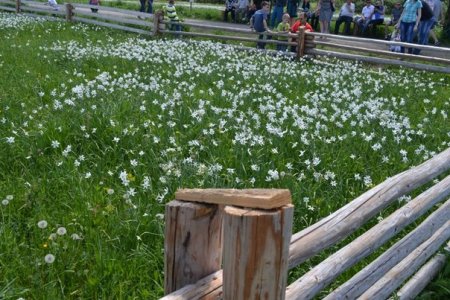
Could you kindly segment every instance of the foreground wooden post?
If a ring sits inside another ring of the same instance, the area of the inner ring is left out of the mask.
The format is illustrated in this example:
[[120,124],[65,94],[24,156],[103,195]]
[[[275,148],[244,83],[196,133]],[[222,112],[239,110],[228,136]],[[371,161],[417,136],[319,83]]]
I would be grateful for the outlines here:
[[166,205],[165,220],[166,224],[165,235],[165,293],[168,294],[181,288],[186,285],[194,283],[206,276],[216,271],[221,269],[222,243],[222,236],[221,232],[222,222],[222,214],[219,205],[211,204],[202,204],[187,202],[183,202],[174,200]]
[[21,9],[21,0],[16,0],[15,4],[16,12],[16,13],[20,13]]
[[305,26],[301,26],[299,27],[298,36],[297,54],[297,58],[303,57],[304,56],[305,42]]
[[292,228],[293,206],[288,205],[274,210],[260,210],[241,208],[230,206],[225,207],[224,222],[223,272],[223,300],[270,299],[284,299],[286,290],[289,250]]
[[72,4],[68,3],[65,4],[66,8],[66,21],[71,22],[72,22],[73,18],[72,20],[74,7]]

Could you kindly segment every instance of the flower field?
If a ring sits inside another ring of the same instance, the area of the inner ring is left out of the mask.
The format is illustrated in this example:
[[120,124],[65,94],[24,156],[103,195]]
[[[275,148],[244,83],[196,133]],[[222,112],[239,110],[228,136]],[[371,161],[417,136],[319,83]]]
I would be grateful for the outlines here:
[[[295,207],[295,232],[327,215],[387,178],[422,162],[450,146],[450,76],[395,68],[384,68],[334,60],[298,61],[243,51],[226,45],[204,41],[170,40],[152,40],[107,29],[0,13],[0,279],[0,299],[155,299],[163,294],[163,222],[164,204],[172,199],[175,191],[180,187],[287,188],[291,190]],[[449,283],[448,274],[443,273],[424,294],[445,293],[445,285]],[[411,197],[403,197],[399,202],[408,201]]]

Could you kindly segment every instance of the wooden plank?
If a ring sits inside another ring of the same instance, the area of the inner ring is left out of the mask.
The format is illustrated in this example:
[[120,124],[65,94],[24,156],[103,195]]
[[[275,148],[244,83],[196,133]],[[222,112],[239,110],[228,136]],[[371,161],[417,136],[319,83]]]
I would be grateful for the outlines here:
[[93,13],[89,11],[84,12],[80,11],[76,11],[76,15],[79,16],[95,17],[95,20],[104,21],[102,20],[111,21],[117,23],[131,24],[136,25],[143,26],[149,28],[153,27],[153,23],[151,23],[147,21],[129,18],[117,16],[113,16],[99,13]]
[[335,57],[340,59],[344,59],[353,60],[372,63],[378,64],[393,65],[402,66],[415,69],[429,71],[446,73],[450,73],[450,67],[443,67],[426,64],[421,64],[398,60],[382,58],[372,57],[366,57],[366,56],[343,53],[326,50],[312,49],[306,49],[304,53],[311,55],[319,55]]
[[411,300],[416,298],[419,294],[428,284],[439,272],[446,263],[446,256],[443,254],[437,254],[418,271],[397,293],[398,300]]
[[16,1],[6,0],[0,0],[0,3],[8,4],[15,5],[16,3]]
[[203,204],[177,201],[171,201],[166,205],[165,220],[166,225],[165,232],[165,293],[168,294],[177,290],[189,284],[195,283],[206,276],[221,269],[222,250],[222,212],[218,205]]
[[291,195],[289,190],[285,189],[244,189],[240,190],[236,189],[179,189],[175,194],[175,199],[182,201],[190,201],[208,203],[214,204],[233,205],[242,207],[253,208],[271,209],[278,208],[291,203]]
[[449,220],[450,210],[450,200],[447,200],[445,204],[440,207],[434,212],[423,222],[417,227],[403,238],[387,250],[375,260],[368,265],[350,279],[327,296],[325,300],[336,300],[345,298],[350,299],[356,299],[385,274],[421,244],[429,238],[441,227]]
[[43,13],[51,15],[58,15],[65,16],[66,14],[64,7],[59,10],[53,10],[50,6],[49,9],[41,9],[39,8],[26,6],[22,5],[20,8],[22,12],[29,11],[29,12],[38,13]]
[[[311,226],[293,235],[291,239],[289,263],[289,269],[293,268],[302,262],[343,239],[359,227],[383,208],[394,201],[402,195],[406,194],[444,172],[450,169],[450,148],[444,151],[418,166],[417,166],[388,179],[354,200],[334,213]],[[396,257],[400,257],[401,249],[416,248],[415,244],[421,237],[426,236],[426,232],[433,232],[436,230],[439,218],[445,221],[448,220],[448,214],[447,207],[442,206],[414,231],[409,234],[392,248],[392,251],[386,252],[387,261],[395,260]],[[369,275],[363,275],[359,281],[365,282]],[[343,224],[340,223],[348,217],[350,222]],[[307,238],[308,243],[299,243],[303,238]],[[369,273],[374,273],[379,266],[373,269]],[[313,235],[319,238],[315,240],[310,237]],[[436,218],[430,219],[433,215]],[[386,262],[381,265],[387,265]],[[358,280],[353,283],[357,284]],[[370,206],[370,211],[367,206]],[[352,222],[355,223],[353,227]]]
[[223,267],[223,300],[272,299],[284,299],[287,280],[287,264],[289,244],[292,230],[293,206],[289,205],[275,210],[266,210],[244,209],[231,206],[225,207],[224,224]]
[[219,270],[205,277],[193,284],[188,285],[170,294],[159,299],[162,300],[171,300],[194,299],[204,299],[202,300],[211,299],[218,299],[222,294],[222,275],[223,271]]
[[[450,194],[450,176],[447,176],[444,180],[422,193],[369,230],[313,268],[293,283],[288,287],[287,298],[296,299],[293,295],[297,295],[301,293],[303,299],[311,299],[321,291],[326,286],[346,270],[366,257],[377,249],[407,226],[416,220],[436,204],[447,198]],[[447,212],[450,216],[450,200]]]
[[16,9],[12,7],[0,6],[0,10],[10,11],[12,12],[16,12]]
[[358,298],[364,300],[381,299],[386,299],[409,277],[430,257],[450,238],[450,220],[445,223],[445,225],[436,231],[433,235],[393,268],[384,276]]
[[359,47],[346,45],[335,44],[330,42],[324,42],[316,39],[315,44],[320,45],[328,47],[335,48],[350,50],[377,54],[390,56],[394,57],[414,59],[415,60],[420,60],[434,62],[439,63],[450,64],[450,59],[441,58],[437,57],[432,57],[420,55],[407,54],[403,53],[399,53],[386,50],[372,49],[363,47]]
[[145,35],[151,35],[151,32],[146,30],[139,29],[125,26],[111,23],[103,22],[91,19],[73,16],[73,20],[76,21],[91,24],[116,29],[132,32]]
[[[102,13],[117,13],[114,15],[118,15],[121,14],[124,16],[129,16],[131,15],[136,17],[140,17],[143,19],[149,19],[151,22],[153,19],[153,14],[145,13],[137,11],[129,10],[122,9],[108,6],[101,6],[96,8],[100,8]],[[72,3],[75,7],[76,8],[81,8],[88,9],[92,7],[92,5],[83,4],[79,3]]]
[[310,36],[321,37],[325,40],[334,41],[332,40],[339,41],[343,41],[364,42],[370,44],[375,44],[387,46],[394,45],[398,45],[403,46],[407,48],[413,48],[429,50],[445,53],[448,53],[450,57],[450,49],[445,47],[439,47],[433,46],[408,43],[393,41],[380,40],[361,37],[356,37],[339,35],[335,35],[327,34],[316,32],[307,32],[306,34]]
[[309,227],[293,235],[292,237],[289,262],[290,268],[292,268],[309,258],[346,237],[375,215],[402,195],[406,194],[444,172],[450,169],[450,147],[444,151],[418,166],[410,169],[394,176],[361,195],[332,214]]
[[[241,41],[250,42],[254,42],[256,43],[260,41],[256,38],[249,38],[232,36],[222,35],[208,34],[204,33],[192,32],[180,31],[160,30],[161,33],[169,34],[186,36],[201,37],[205,37],[215,39],[228,40]],[[283,42],[276,40],[265,40],[263,41],[267,44],[278,44],[295,45],[297,44],[288,42]]]

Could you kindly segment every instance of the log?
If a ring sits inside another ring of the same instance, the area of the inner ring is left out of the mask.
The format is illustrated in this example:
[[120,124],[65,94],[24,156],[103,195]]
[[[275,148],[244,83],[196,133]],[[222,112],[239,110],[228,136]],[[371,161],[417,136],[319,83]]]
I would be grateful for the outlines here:
[[222,245],[222,215],[221,210],[218,205],[213,205],[183,202],[177,201],[171,201],[166,205],[165,220],[166,224],[165,233],[165,293],[168,294],[177,290],[189,284],[195,283],[199,280],[208,275],[221,269]]
[[410,276],[430,257],[450,238],[450,220],[445,223],[445,225],[438,230],[426,241],[422,244],[392,269],[384,276],[367,290],[359,299],[365,300],[380,299],[386,299]]
[[[21,5],[21,12],[26,12],[28,11],[36,13],[43,13],[49,15],[59,15],[64,16],[66,15],[65,8],[64,10],[60,10],[42,9],[34,7],[27,6],[25,5]],[[35,14],[38,16],[42,16],[43,15],[39,15]]]
[[[150,19],[150,22],[153,18],[153,14],[146,13],[137,11],[122,9],[113,7],[105,6],[101,6],[101,11],[104,12],[113,12],[117,13],[122,14],[125,16],[130,16],[140,17],[143,19]],[[92,7],[92,5],[77,3],[73,3],[74,7],[77,8],[83,8],[87,9],[91,7]]]
[[347,45],[336,44],[329,42],[324,42],[316,39],[315,44],[324,46],[332,48],[336,48],[348,50],[364,52],[378,54],[388,56],[403,58],[408,58],[416,60],[420,60],[433,62],[446,64],[450,64],[450,59],[441,58],[437,57],[432,57],[420,55],[407,54],[403,53],[399,53],[386,50],[373,49],[362,47],[351,46]]
[[292,268],[326,248],[343,239],[357,229],[368,220],[394,201],[399,197],[406,194],[444,172],[450,169],[450,147],[444,151],[418,166],[398,174],[388,179],[365,193],[327,217],[307,228],[293,235],[290,250],[289,266]]
[[200,299],[204,300],[211,299],[221,299],[222,293],[222,269],[205,277],[198,281],[194,284],[188,285],[160,299],[161,300],[170,300],[193,299]]
[[[301,293],[303,299],[311,299],[326,286],[346,270],[366,257],[377,249],[407,226],[424,214],[435,205],[446,198],[450,195],[450,176],[447,176],[444,180],[427,190],[405,205],[350,243],[335,253],[313,268],[300,278],[288,287],[287,298],[297,299],[292,295],[297,295]],[[450,202],[449,200],[447,213],[450,215]]]
[[12,7],[2,6],[0,4],[0,10],[10,11],[12,12],[16,12],[16,9]]
[[182,201],[190,201],[214,204],[233,205],[243,207],[269,209],[278,208],[291,203],[291,195],[289,190],[285,189],[244,189],[240,190],[236,189],[179,189],[175,194],[175,199]]
[[307,36],[322,37],[331,41],[333,40],[340,41],[346,41],[363,42],[381,45],[387,45],[385,46],[394,45],[398,45],[403,46],[407,48],[413,48],[430,50],[438,52],[448,53],[450,55],[450,48],[432,46],[426,45],[422,45],[410,43],[400,42],[381,40],[366,38],[360,37],[356,37],[337,35],[327,34],[316,32],[307,32]]
[[116,24],[98,21],[93,19],[78,17],[73,17],[72,20],[90,24],[116,29],[132,32],[144,35],[151,35],[151,32],[149,31],[135,28]]
[[435,232],[447,222],[450,214],[450,200],[448,200],[434,212],[423,222],[417,227],[368,265],[350,279],[327,296],[324,300],[351,299],[355,299],[381,278],[387,272],[430,237]]
[[289,244],[292,228],[293,206],[289,205],[275,210],[265,210],[245,209],[229,206],[225,207],[224,226],[223,269],[223,300],[272,299],[284,299],[287,280],[287,264]]
[[402,66],[415,69],[429,71],[446,73],[450,73],[450,67],[443,67],[426,64],[415,63],[399,60],[383,58],[372,57],[368,57],[360,55],[336,52],[332,51],[315,49],[307,49],[306,54],[311,55],[318,55],[336,57],[334,58],[353,60],[378,64],[393,65]]
[[[89,17],[90,18],[95,17],[94,21],[95,20],[104,21],[110,21],[116,23],[122,23],[126,25],[133,24],[131,25],[136,25],[140,26],[147,27],[147,28],[152,26],[152,23],[149,22],[144,20],[135,19],[124,17],[107,15],[100,12],[94,14],[90,11],[83,12],[81,11],[77,11],[77,16]],[[97,8],[98,10],[98,6],[93,6],[93,8]]]
[[[450,147],[444,151],[418,166],[417,166],[388,179],[360,196],[334,213],[305,229],[292,236],[289,252],[289,269],[293,268],[302,262],[346,237],[363,224],[368,219],[372,217],[384,207],[396,200],[400,196],[406,194],[444,172],[450,169]],[[395,258],[402,248],[406,248],[410,245],[415,248],[414,244],[419,237],[424,236],[426,231],[434,232],[436,229],[436,221],[437,217],[448,219],[447,211],[443,211],[441,206],[432,216],[439,212],[444,213],[429,221],[430,217],[413,232],[409,234],[397,244],[391,253],[386,253],[386,257]],[[339,224],[348,217],[350,221]],[[315,240],[312,236],[319,238]],[[307,240],[303,244],[302,240]]]
[[434,257],[421,268],[397,293],[398,300],[413,300],[428,284],[438,273],[446,263],[446,256],[443,254],[438,254]]
[[298,36],[297,43],[298,41],[297,50],[297,58],[303,57],[304,56],[305,46],[305,27],[301,25],[298,31]]

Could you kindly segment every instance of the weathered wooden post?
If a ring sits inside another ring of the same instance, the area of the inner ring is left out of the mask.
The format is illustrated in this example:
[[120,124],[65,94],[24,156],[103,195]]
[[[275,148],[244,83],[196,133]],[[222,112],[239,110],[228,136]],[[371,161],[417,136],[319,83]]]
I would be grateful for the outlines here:
[[299,28],[298,35],[297,44],[298,42],[297,49],[297,58],[303,57],[304,56],[305,42],[305,26],[300,26]]
[[230,206],[225,207],[224,226],[223,272],[223,300],[270,299],[285,299],[286,286],[287,282],[289,247],[292,229],[293,205],[289,205],[273,210],[260,210],[241,208]]
[[[246,190],[224,189],[188,189],[176,191],[175,200],[166,205],[165,280],[165,290],[166,294],[179,289],[188,284],[193,283],[221,268],[221,257],[223,260],[223,300],[269,299],[284,299],[286,290],[289,250],[292,227],[293,208],[289,190],[269,189],[252,189]],[[224,212],[219,208],[225,205]],[[204,202],[208,205],[192,202]],[[224,219],[222,224],[222,214]]]
[[15,6],[16,12],[16,13],[20,13],[21,9],[21,0],[16,0]]
[[222,247],[222,215],[220,205],[210,204],[203,204],[188,202],[183,202],[174,200],[166,205],[165,220],[166,224],[165,235],[165,293],[168,294],[177,290],[186,285],[194,283],[206,276],[216,271],[221,269]]
[[71,3],[67,3],[65,4],[66,10],[66,21],[71,22],[73,21],[73,16],[74,12],[73,14],[74,7]]
[[162,11],[158,11],[154,14],[153,27],[153,36],[155,36],[159,34],[160,32],[160,28],[161,22],[163,19],[163,13]]

